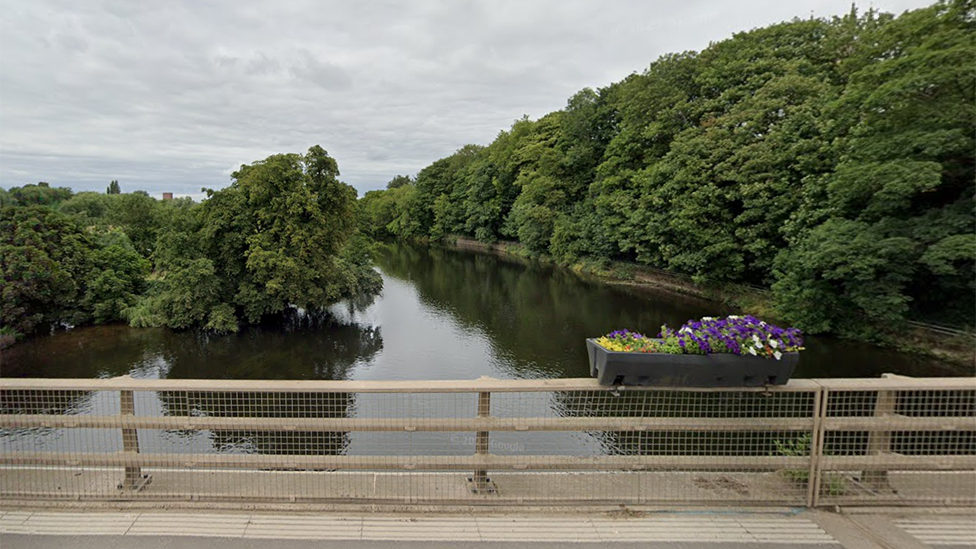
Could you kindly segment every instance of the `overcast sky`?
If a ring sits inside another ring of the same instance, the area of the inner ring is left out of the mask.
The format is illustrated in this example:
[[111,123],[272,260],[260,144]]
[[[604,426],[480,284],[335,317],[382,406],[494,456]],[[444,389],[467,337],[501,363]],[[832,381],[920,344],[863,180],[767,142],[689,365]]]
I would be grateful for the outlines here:
[[[320,143],[339,163],[342,179],[362,192],[382,187],[396,174],[411,174],[467,143],[486,144],[523,114],[535,118],[563,107],[568,97],[584,87],[601,87],[641,70],[663,53],[701,49],[736,32],[792,18],[841,14],[850,9],[850,0],[795,0],[569,1],[565,0],[405,1],[192,1],[0,0],[0,186],[6,188],[42,181],[79,190],[104,190],[111,179],[118,179],[124,192],[142,189],[157,197],[164,191],[199,197],[201,187],[220,188],[230,183],[229,174],[240,165],[281,152],[302,152]],[[930,4],[925,1],[887,0],[864,4],[896,13]]]

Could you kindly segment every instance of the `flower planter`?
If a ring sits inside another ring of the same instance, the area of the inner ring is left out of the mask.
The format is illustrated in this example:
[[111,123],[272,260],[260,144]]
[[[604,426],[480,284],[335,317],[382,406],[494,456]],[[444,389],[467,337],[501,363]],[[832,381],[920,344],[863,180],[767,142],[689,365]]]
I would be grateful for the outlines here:
[[797,364],[799,356],[797,352],[784,352],[780,360],[755,356],[718,353],[706,355],[622,352],[610,351],[598,344],[595,339],[586,339],[592,376],[598,378],[600,385],[678,386],[693,387],[757,387],[786,384]]

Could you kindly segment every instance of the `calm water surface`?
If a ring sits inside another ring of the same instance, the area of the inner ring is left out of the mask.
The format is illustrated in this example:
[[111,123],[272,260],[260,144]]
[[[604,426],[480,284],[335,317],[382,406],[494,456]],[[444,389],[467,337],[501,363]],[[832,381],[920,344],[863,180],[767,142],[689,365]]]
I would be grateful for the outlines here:
[[[382,248],[377,263],[385,281],[383,293],[369,304],[337,304],[326,319],[294,318],[284,327],[252,327],[232,335],[220,336],[163,329],[135,329],[120,325],[79,328],[19,344],[3,352],[0,375],[12,377],[108,377],[127,374],[140,378],[419,380],[435,379],[588,377],[584,339],[625,327],[655,334],[664,322],[675,327],[692,318],[733,313],[714,303],[664,292],[609,286],[548,266],[483,253],[396,244]],[[874,377],[886,372],[917,376],[960,375],[947,364],[860,344],[810,337],[794,377]]]
[[[252,327],[227,337],[159,329],[134,329],[120,325],[80,328],[19,344],[3,353],[0,374],[19,377],[109,377],[127,374],[137,378],[396,380],[499,378],[552,378],[589,376],[584,339],[623,327],[656,333],[663,322],[675,327],[692,318],[728,313],[712,303],[661,292],[628,289],[589,282],[563,270],[481,253],[402,245],[384,247],[377,262],[384,279],[384,293],[370,303],[338,304],[323,318],[293,317],[285,327]],[[142,452],[393,455],[469,455],[475,450],[473,433],[355,433],[138,430]],[[141,415],[380,417],[472,417],[478,395],[432,395],[409,400],[394,395],[272,396],[136,392],[136,411]],[[590,455],[674,451],[679,442],[693,452],[710,452],[709,440],[687,438],[688,433],[650,434],[547,432],[501,432],[490,435],[493,454],[549,454]],[[954,374],[943,364],[856,344],[814,339],[802,355],[797,376],[875,376],[885,371],[917,376]],[[493,416],[575,416],[633,409],[635,413],[681,413],[666,395],[657,401],[579,394],[512,394],[492,395]],[[0,451],[116,451],[122,448],[118,429],[0,429]],[[12,398],[0,399],[5,413],[118,414],[117,392],[70,392],[50,401]],[[747,446],[762,456],[775,451],[775,438],[786,434],[769,433],[762,444],[751,438]],[[709,401],[716,409],[740,406],[745,395],[728,394]]]

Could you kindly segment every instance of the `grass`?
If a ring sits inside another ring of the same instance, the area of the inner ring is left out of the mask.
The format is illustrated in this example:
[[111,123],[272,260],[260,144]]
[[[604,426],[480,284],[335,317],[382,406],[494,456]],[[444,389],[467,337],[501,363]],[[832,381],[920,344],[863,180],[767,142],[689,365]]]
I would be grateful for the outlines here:
[[[781,456],[794,457],[807,457],[811,455],[811,449],[812,435],[808,433],[786,441],[775,440],[776,454]],[[846,484],[843,477],[825,475],[821,487],[821,493],[832,496],[838,496],[846,493]],[[797,469],[786,469],[778,472],[790,481],[805,487],[810,483],[809,470]]]

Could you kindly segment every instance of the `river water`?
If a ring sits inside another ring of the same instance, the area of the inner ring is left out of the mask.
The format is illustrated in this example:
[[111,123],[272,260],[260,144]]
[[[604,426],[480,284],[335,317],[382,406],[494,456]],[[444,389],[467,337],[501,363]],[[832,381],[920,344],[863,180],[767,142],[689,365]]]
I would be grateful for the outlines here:
[[[22,343],[3,351],[0,374],[7,377],[109,377],[127,374],[141,378],[396,380],[499,378],[560,378],[589,376],[584,340],[622,327],[655,335],[663,323],[675,327],[692,318],[734,313],[715,303],[662,291],[614,286],[587,280],[565,270],[533,262],[470,251],[396,244],[382,247],[376,262],[384,278],[384,292],[370,303],[336,304],[325,318],[294,317],[284,325],[250,327],[236,334],[222,336],[162,329],[135,329],[120,325],[78,328]],[[861,344],[822,338],[809,338],[794,377],[875,377],[885,372],[916,376],[959,375],[948,364]]]
[[[589,375],[584,339],[624,327],[655,334],[664,322],[675,327],[692,318],[730,313],[714,303],[658,291],[618,287],[585,280],[572,273],[533,262],[475,252],[397,244],[383,247],[377,261],[384,278],[383,294],[370,302],[337,305],[325,316],[294,316],[283,326],[256,326],[225,336],[157,329],[135,329],[120,325],[79,328],[19,344],[3,352],[0,374],[10,377],[109,377],[127,374],[137,378],[392,380],[585,377]],[[196,431],[139,429],[139,441],[142,452],[394,455],[471,455],[476,444],[472,433],[342,433],[267,431]],[[432,395],[410,400],[399,395],[264,396],[205,393],[137,392],[135,405],[138,415],[312,417],[472,417],[478,395]],[[679,444],[697,452],[711,452],[708,440],[675,432],[659,440],[648,434],[549,432],[493,432],[490,451],[499,454],[548,454],[589,455],[675,451]],[[810,338],[794,377],[876,376],[885,371],[916,376],[953,375],[947,365],[858,344]],[[606,393],[550,394],[494,394],[491,415],[517,417],[561,417],[622,412],[680,414],[673,396],[609,398]],[[0,429],[0,451],[120,451],[120,431],[111,429]],[[0,392],[0,405],[6,413],[118,414],[119,394],[111,392],[68,392],[46,401],[30,393]],[[762,456],[775,451],[775,438],[790,433],[767,433],[761,444],[756,438],[740,445]],[[695,406],[740,409],[748,395],[730,393],[713,402],[695,401]]]

